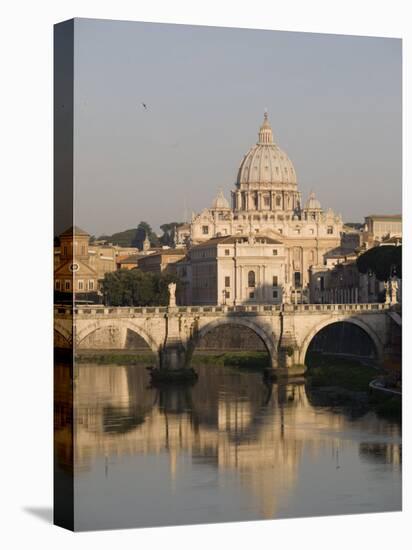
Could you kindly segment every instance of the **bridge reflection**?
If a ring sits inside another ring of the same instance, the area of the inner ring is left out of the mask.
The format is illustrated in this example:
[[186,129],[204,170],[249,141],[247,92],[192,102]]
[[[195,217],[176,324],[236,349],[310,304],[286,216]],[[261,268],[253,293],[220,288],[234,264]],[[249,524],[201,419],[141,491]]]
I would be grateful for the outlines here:
[[[218,377],[214,366],[199,367],[199,381],[193,388],[149,388],[149,378],[144,367],[91,365],[78,366],[74,381],[74,405],[76,410],[74,436],[74,456],[70,454],[71,443],[70,418],[66,413],[70,408],[70,392],[63,390],[68,380],[68,367],[61,365],[56,367],[56,383],[63,388],[55,393],[58,397],[55,435],[58,460],[63,466],[73,460],[75,475],[87,470],[100,458],[106,457],[106,468],[114,460],[123,455],[168,455],[171,481],[179,474],[179,456],[188,455],[199,464],[204,463],[218,469],[236,472],[241,484],[258,504],[263,517],[271,518],[276,516],[279,500],[284,500],[299,480],[299,471],[303,460],[313,459],[326,450],[335,453],[354,443],[342,436],[348,427],[353,427],[354,420],[339,411],[311,405],[303,382],[269,386],[264,385],[260,374],[249,373],[245,375],[221,366]],[[378,445],[379,453],[395,463],[400,462],[400,445],[390,441],[391,437],[401,437],[398,426],[389,424],[384,426],[387,442],[359,441],[359,452],[364,460],[376,460],[372,445]],[[355,421],[364,429],[374,423],[374,419],[367,415]]]

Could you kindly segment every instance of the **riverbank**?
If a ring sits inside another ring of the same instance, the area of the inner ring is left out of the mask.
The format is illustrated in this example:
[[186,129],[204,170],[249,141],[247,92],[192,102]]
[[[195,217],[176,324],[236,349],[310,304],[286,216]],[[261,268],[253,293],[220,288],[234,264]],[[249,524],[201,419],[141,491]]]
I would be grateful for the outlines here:
[[305,377],[309,391],[313,394],[313,401],[320,405],[327,403],[334,405],[355,406],[359,408],[370,407],[380,416],[395,418],[400,421],[402,412],[401,395],[386,394],[371,390],[371,383],[379,377],[384,378],[387,374],[384,370],[370,364],[365,364],[362,360],[339,358],[327,356],[316,356],[308,359],[309,367]]
[[266,351],[239,351],[217,352],[202,352],[197,353],[192,356],[191,365],[195,367],[199,365],[215,365],[235,367],[243,369],[262,371],[270,366],[270,360]]
[[84,352],[75,356],[76,363],[112,364],[129,365],[143,365],[148,366],[156,364],[156,356],[150,351],[139,350],[135,352],[131,350],[125,351],[102,350],[102,351],[97,350]]
[[[251,370],[263,370],[271,365],[267,352],[253,351],[235,351],[225,352],[203,351],[193,354],[191,361],[191,366],[194,367],[202,365],[207,365],[228,366]],[[83,363],[110,364],[133,365],[141,365],[150,366],[156,364],[156,357],[152,352],[138,350],[134,352],[130,350],[127,351],[97,350],[85,352],[76,355],[76,363]]]

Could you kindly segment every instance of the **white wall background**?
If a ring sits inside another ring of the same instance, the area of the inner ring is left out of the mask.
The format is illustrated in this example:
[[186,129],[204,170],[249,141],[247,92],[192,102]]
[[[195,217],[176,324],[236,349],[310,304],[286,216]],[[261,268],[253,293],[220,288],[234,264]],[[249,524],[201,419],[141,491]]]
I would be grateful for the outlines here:
[[[73,16],[289,30],[382,36],[404,37],[404,102],[410,93],[411,51],[407,1],[355,0],[332,2],[327,0],[247,1],[210,0],[206,2],[155,0],[143,3],[130,0],[68,0],[35,2],[18,0],[9,1],[3,5],[1,21],[1,94],[2,160],[0,164],[2,263],[0,272],[1,396],[0,403],[1,441],[1,519],[0,542],[3,548],[39,547],[65,549],[75,544],[78,548],[133,546],[140,548],[207,548],[272,546],[339,549],[371,547],[377,550],[397,546],[406,547],[401,540],[409,535],[408,522],[411,518],[409,493],[410,481],[409,467],[404,468],[405,513],[275,521],[193,527],[85,533],[72,535],[27,512],[28,508],[44,509],[46,516],[52,504],[52,215],[52,25]],[[408,211],[407,134],[411,126],[411,118],[406,105],[404,135],[404,214]],[[407,392],[411,396],[409,369],[411,363],[411,354],[408,348],[403,362]],[[404,232],[410,236],[410,219],[405,216]],[[406,408],[405,423],[408,427],[411,406]],[[408,301],[410,285],[406,282],[404,296]],[[409,328],[409,314],[404,307],[404,317]],[[410,251],[408,246],[406,260],[409,266]],[[28,321],[27,329],[21,319]]]

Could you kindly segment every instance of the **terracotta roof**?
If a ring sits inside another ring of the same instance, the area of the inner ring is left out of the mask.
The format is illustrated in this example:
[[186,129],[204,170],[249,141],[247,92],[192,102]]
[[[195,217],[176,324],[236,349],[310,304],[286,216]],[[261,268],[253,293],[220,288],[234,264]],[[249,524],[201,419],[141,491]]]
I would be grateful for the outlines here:
[[171,248],[173,249],[162,249],[158,250],[154,253],[150,254],[142,254],[139,258],[139,260],[161,256],[171,255],[180,256],[178,255],[183,256],[186,254],[186,250],[181,248],[175,248],[177,249]]
[[129,255],[120,257],[117,257],[116,262],[120,264],[136,264],[139,259],[145,256],[146,255],[138,254],[133,254]]

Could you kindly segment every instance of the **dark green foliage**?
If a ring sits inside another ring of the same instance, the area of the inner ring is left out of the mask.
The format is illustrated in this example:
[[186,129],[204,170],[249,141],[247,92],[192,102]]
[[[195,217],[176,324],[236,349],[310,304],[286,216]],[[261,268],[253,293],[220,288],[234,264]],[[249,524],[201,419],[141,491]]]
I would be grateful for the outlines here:
[[391,276],[395,275],[399,278],[402,278],[402,246],[383,245],[385,246],[378,246],[370,249],[357,258],[357,267],[360,273],[368,273],[370,272],[376,275],[377,279],[381,281],[387,281]]
[[176,291],[178,296],[180,286],[180,281],[174,275],[168,274],[162,274],[146,273],[139,270],[121,270],[114,272],[106,273],[103,282],[102,288],[105,304],[112,306],[164,306],[168,304],[169,295],[168,290],[168,284],[174,281],[177,285]]
[[[172,222],[161,225],[160,227],[163,233],[159,240],[158,237],[147,222],[143,221],[136,227],[138,228],[129,229],[109,235],[102,235],[98,237],[98,240],[102,240],[113,243],[115,245],[126,247],[135,247],[142,249],[144,240],[147,234],[151,247],[168,246],[173,247],[175,228],[182,224],[178,222]],[[94,236],[90,240],[90,242],[96,240]]]
[[161,237],[160,238],[160,243],[164,246],[168,246],[172,247],[174,243],[174,235],[176,228],[176,227],[182,224],[178,222],[172,222],[161,225],[160,228],[163,233]]
[[150,225],[146,221],[141,221],[138,226],[136,230],[135,235],[132,246],[142,249],[143,247],[143,243],[147,235],[149,240],[151,247],[159,247],[160,243],[158,237],[153,231]]
[[142,249],[144,241],[147,235],[151,245],[151,247],[158,247],[160,243],[159,239],[147,222],[143,221],[135,228],[115,233],[112,235],[101,235],[97,240],[103,240],[122,247],[135,247]]
[[309,366],[306,375],[312,387],[333,386],[338,386],[350,390],[367,392],[369,389],[369,384],[373,379],[377,377],[378,373],[377,369],[371,366],[364,365],[358,362],[351,360],[324,357],[323,360],[316,360],[316,366]]
[[130,229],[120,232],[116,233],[110,236],[106,235],[99,236],[97,240],[104,240],[111,243],[115,245],[126,247],[130,247],[134,246],[133,242],[134,242],[136,235],[136,228],[132,228],[134,229]]
[[91,364],[106,364],[129,365],[151,365],[155,363],[156,357],[151,351],[144,352],[139,350],[132,353],[110,352],[96,350],[96,352],[94,353],[81,354],[76,356],[76,363]]
[[237,352],[212,353],[206,354],[201,352],[197,352],[192,356],[191,363],[193,365],[217,365],[241,368],[248,370],[261,370],[270,366],[270,359],[267,352],[251,351],[241,351]]

